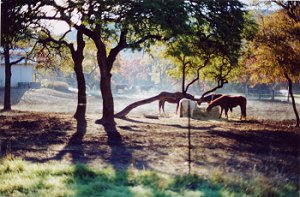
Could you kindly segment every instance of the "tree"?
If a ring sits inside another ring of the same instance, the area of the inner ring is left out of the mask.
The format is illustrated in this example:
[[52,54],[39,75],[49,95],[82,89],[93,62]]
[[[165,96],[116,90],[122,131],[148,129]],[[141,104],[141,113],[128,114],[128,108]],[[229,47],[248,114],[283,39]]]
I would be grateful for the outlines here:
[[[201,74],[204,77],[213,79],[217,81],[217,86],[214,88],[202,94],[202,98],[207,94],[219,88],[222,88],[224,84],[228,82],[229,75],[233,68],[237,65],[242,39],[242,34],[244,27],[244,16],[243,5],[237,1],[192,1],[186,1],[186,7],[189,12],[190,17],[188,21],[189,27],[172,39],[168,44],[167,51],[167,55],[171,56],[174,63],[177,63],[177,67],[173,71],[174,76],[182,77],[182,94],[186,94],[189,86],[199,79]],[[129,111],[138,106],[161,99],[165,97],[172,96],[172,94],[163,92],[156,96],[136,102],[128,106],[116,115],[122,117],[129,113]],[[196,78],[192,79],[186,86],[186,77],[196,72]]]
[[155,85],[156,83],[160,89],[165,89],[166,87],[169,91],[170,90],[170,86],[173,86],[173,83],[174,81],[168,73],[168,71],[174,67],[174,66],[170,60],[164,57],[163,58],[162,52],[163,51],[158,48],[155,48],[156,52],[154,55],[151,48],[151,55],[148,55],[144,57],[145,61],[147,62],[147,64],[151,65],[151,79]]
[[[124,0],[99,2],[95,0],[89,1],[69,1],[64,5],[59,5],[54,2],[56,9],[59,11],[61,18],[69,20],[69,24],[73,24],[76,29],[81,31],[87,36],[93,40],[97,49],[97,60],[101,75],[100,84],[100,88],[103,100],[103,112],[102,119],[97,122],[104,124],[115,124],[114,117],[114,106],[111,88],[111,81],[113,64],[120,51],[126,48],[138,49],[149,46],[156,40],[162,40],[173,35],[179,29],[183,29],[187,20],[188,16],[184,7],[184,1],[180,0],[175,3],[170,3],[170,1],[132,1]],[[71,16],[75,11],[81,17],[78,23],[73,23]]]
[[76,36],[76,40],[77,48],[75,48],[74,43],[69,43],[69,42],[65,40],[65,37],[69,31],[65,32],[65,33],[60,39],[56,39],[52,36],[50,31],[45,28],[41,30],[44,33],[37,38],[38,42],[42,43],[45,45],[49,45],[59,50],[62,48],[62,45],[66,46],[70,51],[74,65],[74,69],[77,81],[78,88],[77,107],[74,116],[77,119],[84,119],[85,117],[87,100],[86,95],[86,84],[84,75],[83,70],[83,65],[82,65],[84,58],[84,52],[85,42],[83,38],[83,32],[80,30],[78,30]]
[[282,7],[288,16],[296,22],[300,22],[300,2],[298,1],[289,1],[277,0],[273,0],[271,1]]
[[37,74],[39,74],[41,79],[45,78],[47,75],[64,76],[69,76],[73,74],[74,70],[73,71],[72,58],[69,49],[69,48],[63,45],[58,49],[57,47],[53,48],[47,45],[39,44],[35,47],[32,58],[36,62],[36,66],[35,69],[37,70]]
[[[207,2],[191,1],[189,6],[192,19],[190,19],[191,31],[177,37],[174,42],[170,43],[167,51],[167,55],[171,56],[174,61],[178,66],[173,72],[174,75],[178,77],[182,77],[182,92],[186,93],[191,85],[200,79],[200,75],[204,78],[211,80],[217,81],[218,85],[214,88],[202,94],[202,97],[218,88],[222,88],[225,82],[227,83],[230,73],[237,64],[242,40],[242,33],[245,28],[245,13],[243,10],[243,5],[237,1],[209,1]],[[190,77],[190,82],[186,85],[186,79]],[[196,76],[194,78],[190,76]]]
[[127,81],[129,85],[140,84],[143,82],[148,82],[148,78],[150,78],[149,74],[150,72],[149,67],[144,63],[143,62],[141,58],[133,58],[129,59],[125,58],[121,58],[121,65],[118,74],[122,77]]
[[292,99],[292,104],[296,119],[296,126],[299,127],[300,122],[298,112],[297,110],[293,93],[293,81],[295,82],[300,80],[300,69],[299,65],[300,57],[300,42],[299,38],[300,32],[300,23],[293,19],[283,10],[280,10],[268,16],[262,17],[259,22],[259,30],[254,40],[250,44],[249,49],[251,52],[246,59],[248,72],[251,74],[250,80],[257,82],[261,82],[265,83],[276,82],[287,80],[289,87],[289,93]]
[[1,42],[2,52],[4,56],[5,64],[5,83],[4,102],[4,106],[3,110],[7,111],[11,110],[11,95],[10,91],[11,81],[11,66],[20,62],[26,58],[25,56],[21,57],[15,61],[11,61],[10,55],[10,51],[15,48],[18,48],[19,42],[24,42],[29,40],[30,30],[33,24],[37,22],[37,20],[33,20],[32,16],[36,14],[41,5],[41,4],[34,0],[29,2],[25,2],[16,0],[2,0],[1,3],[1,26],[6,28],[1,28]]

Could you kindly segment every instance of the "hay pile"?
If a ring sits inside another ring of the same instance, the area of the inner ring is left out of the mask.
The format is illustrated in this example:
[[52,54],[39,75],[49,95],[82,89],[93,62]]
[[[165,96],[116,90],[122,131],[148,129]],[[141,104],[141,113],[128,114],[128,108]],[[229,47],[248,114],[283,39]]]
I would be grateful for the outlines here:
[[219,107],[215,107],[209,112],[206,111],[207,106],[201,106],[196,108],[193,114],[193,117],[191,118],[198,119],[212,119],[219,118],[220,111]]

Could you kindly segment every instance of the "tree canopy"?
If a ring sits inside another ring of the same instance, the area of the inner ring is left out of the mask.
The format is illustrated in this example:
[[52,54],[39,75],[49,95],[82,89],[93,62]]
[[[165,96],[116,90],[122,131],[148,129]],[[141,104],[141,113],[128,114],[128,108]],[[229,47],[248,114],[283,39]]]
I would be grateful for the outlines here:
[[[237,1],[190,1],[188,5],[190,12],[190,27],[187,31],[173,39],[168,45],[166,53],[173,61],[178,66],[169,72],[176,77],[182,77],[182,92],[186,92],[189,86],[200,78],[205,79],[216,81],[220,84],[226,82],[232,69],[237,65],[241,45],[245,26],[245,12],[243,9],[243,4]],[[189,79],[191,81],[185,86],[185,80]]]
[[288,73],[295,81],[299,81],[300,71],[299,63],[300,59],[300,41],[298,37],[300,33],[300,23],[298,23],[293,20],[281,10],[271,15],[260,18],[259,25],[259,30],[254,39],[249,45],[249,49],[251,52],[245,62],[247,66],[247,69],[251,75],[251,79],[253,82],[268,83],[277,81],[278,82],[285,81],[284,73]]
[[300,51],[300,41],[299,37],[300,33],[300,22],[291,17],[285,10],[280,10],[268,16],[262,16],[259,22],[259,26],[257,34],[249,46],[249,51],[245,59],[245,63],[247,70],[250,75],[250,80],[255,83],[266,83],[287,81],[289,86],[289,93],[292,98],[293,109],[296,117],[296,126],[299,127],[300,123],[292,88],[292,84],[300,81],[300,69],[299,65],[300,57],[299,55]]

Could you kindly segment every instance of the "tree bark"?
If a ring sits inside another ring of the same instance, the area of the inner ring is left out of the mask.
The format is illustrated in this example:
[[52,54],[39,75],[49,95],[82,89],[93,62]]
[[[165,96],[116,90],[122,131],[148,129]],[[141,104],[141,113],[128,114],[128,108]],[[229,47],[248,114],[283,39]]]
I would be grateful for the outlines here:
[[114,103],[111,88],[111,75],[112,74],[108,73],[106,75],[102,72],[101,71],[100,88],[101,92],[103,101],[103,115],[101,119],[96,121],[96,123],[102,124],[105,125],[114,125],[116,124],[114,118]]
[[9,47],[6,45],[4,49],[5,68],[5,84],[4,101],[4,106],[3,110],[6,111],[10,111],[11,109],[11,66],[10,62]]
[[117,118],[124,118],[130,111],[139,106],[153,102],[157,100],[158,100],[163,97],[162,93],[160,93],[160,94],[153,97],[150,97],[150,98],[139,101],[136,102],[129,105],[121,111],[114,116]]
[[182,93],[185,93],[185,84],[186,72],[185,74],[186,70],[186,66],[187,64],[183,62],[182,75]]
[[75,52],[73,45],[69,45],[72,54],[72,58],[74,62],[74,70],[76,75],[78,90],[78,96],[77,101],[78,99],[76,111],[73,117],[79,120],[80,119],[85,119],[87,101],[86,92],[86,85],[85,78],[84,76],[82,63],[84,59],[83,51],[85,46],[85,43],[83,39],[83,32],[80,30],[78,30],[77,35],[77,49]]
[[85,119],[86,109],[87,102],[86,91],[86,85],[84,76],[82,66],[82,64],[76,64],[75,62],[74,66],[74,70],[76,75],[78,90],[77,106],[76,111],[74,115],[74,118],[79,119]]
[[296,117],[296,125],[294,126],[299,127],[300,122],[299,117],[299,116],[296,106],[295,100],[292,89],[292,81],[288,74],[286,73],[284,73],[285,76],[288,82],[289,90],[290,97],[291,95],[293,109]]

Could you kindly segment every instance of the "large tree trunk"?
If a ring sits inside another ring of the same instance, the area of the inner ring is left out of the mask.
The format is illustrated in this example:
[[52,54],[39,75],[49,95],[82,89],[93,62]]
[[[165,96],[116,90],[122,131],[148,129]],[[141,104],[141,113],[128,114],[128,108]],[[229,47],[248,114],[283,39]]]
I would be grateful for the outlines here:
[[4,101],[4,106],[3,110],[6,111],[10,111],[11,109],[11,67],[10,60],[9,49],[6,45],[4,50],[5,66],[5,84]]
[[116,124],[114,118],[114,104],[112,92],[111,87],[111,74],[109,73],[105,74],[102,72],[101,71],[100,88],[101,92],[103,101],[103,114],[102,119],[101,119],[96,122],[105,125],[114,125]]
[[296,127],[299,127],[300,122],[299,117],[299,116],[296,106],[295,100],[292,89],[292,81],[288,74],[286,73],[284,73],[285,76],[288,81],[289,91],[290,97],[291,95],[293,109],[296,117]]
[[78,98],[77,107],[76,111],[74,115],[74,118],[79,119],[85,119],[87,101],[86,94],[86,85],[85,78],[84,76],[82,63],[84,59],[83,51],[85,46],[85,43],[83,39],[83,32],[79,30],[78,29],[77,36],[77,51],[74,50],[73,46],[70,48],[72,53],[72,57],[74,62],[74,70],[76,75],[78,90]]
[[77,104],[77,108],[75,113],[74,116],[77,119],[85,119],[86,109],[87,102],[86,91],[86,85],[84,76],[82,66],[82,64],[75,64],[74,67],[75,72],[77,81],[78,89],[78,96],[77,100],[78,100]]

